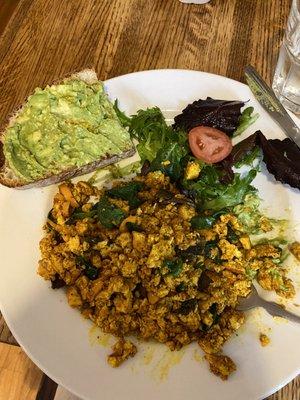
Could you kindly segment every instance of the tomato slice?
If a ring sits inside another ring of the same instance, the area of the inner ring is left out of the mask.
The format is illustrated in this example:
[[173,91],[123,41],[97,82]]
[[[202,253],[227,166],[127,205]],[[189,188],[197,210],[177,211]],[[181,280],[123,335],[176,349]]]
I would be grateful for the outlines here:
[[219,130],[211,127],[199,126],[192,129],[191,130],[188,135],[190,148],[192,152],[195,157],[202,160],[207,163],[216,163],[221,161],[229,155],[232,149],[232,144],[230,138],[226,134]]

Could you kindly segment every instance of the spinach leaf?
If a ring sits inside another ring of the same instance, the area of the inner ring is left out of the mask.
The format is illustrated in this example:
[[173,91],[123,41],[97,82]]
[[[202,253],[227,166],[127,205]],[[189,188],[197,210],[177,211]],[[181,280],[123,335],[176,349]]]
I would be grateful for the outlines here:
[[220,317],[220,316],[217,312],[217,303],[213,303],[210,307],[210,309],[209,310],[213,317],[213,323],[212,325],[216,324],[218,321]]
[[211,251],[212,249],[216,249],[217,248],[218,250],[217,241],[215,240],[210,241],[206,242],[204,249],[204,254],[206,258],[211,258]]
[[144,183],[132,181],[122,186],[118,186],[106,191],[106,193],[109,197],[122,199],[123,200],[128,201],[130,207],[132,208],[136,208],[141,204],[141,200],[139,199],[137,195],[140,190],[144,187]]
[[192,218],[190,222],[193,229],[207,229],[211,227],[221,215],[222,215],[228,212],[227,211],[222,209],[210,215],[197,215],[193,217]]
[[199,269],[203,271],[205,268],[205,264],[202,262],[198,262],[194,267],[195,269]]
[[96,214],[97,218],[101,224],[105,227],[110,229],[114,227],[119,225],[126,215],[124,211],[109,202],[108,198],[104,196],[93,206],[92,211],[96,211]]
[[193,229],[206,229],[211,227],[215,221],[215,220],[216,219],[211,216],[203,216],[197,215],[193,217],[192,218],[190,222]]
[[185,262],[190,263],[197,257],[195,256],[202,254],[204,248],[202,243],[198,243],[195,245],[191,246],[184,250],[180,249],[177,247],[175,248],[176,256]]
[[178,311],[179,314],[186,315],[193,311],[196,307],[197,303],[197,299],[190,299],[183,302],[182,303]]
[[183,261],[180,259],[176,259],[178,260],[165,260],[163,264],[163,266],[166,266],[169,270],[170,274],[175,277],[179,276],[180,272],[181,273],[183,265]]
[[237,242],[239,239],[239,237],[230,226],[227,226],[227,240],[232,243],[237,243]]
[[[294,142],[287,138],[283,140],[273,139],[268,139],[263,135],[261,131],[256,131],[254,134],[235,145],[230,155],[220,163],[221,168],[223,166],[228,172],[233,165],[234,165],[239,167],[244,164],[252,165],[255,158],[259,156],[260,152],[256,148],[258,145],[262,151],[263,159],[269,172],[274,175],[275,179],[288,184],[293,187],[300,188],[300,150]],[[233,178],[232,173],[231,176]]]
[[82,256],[77,256],[76,258],[76,262],[80,267],[84,269],[84,275],[87,276],[90,280],[94,280],[98,278],[99,273],[99,269],[92,265],[87,259]]
[[210,327],[208,328],[210,328],[217,323],[218,323],[218,322],[220,318],[220,316],[217,312],[217,303],[214,303],[210,306],[209,311],[212,315],[213,319],[213,321]]
[[127,222],[126,225],[126,227],[129,232],[134,232],[132,231],[138,232],[142,232],[144,231],[142,227],[136,224],[131,222]]
[[206,242],[204,249],[204,252],[205,258],[209,258],[209,259],[213,260],[213,262],[217,264],[221,264],[222,263],[221,254],[219,247],[217,245],[217,241],[215,240],[211,241]]
[[75,209],[70,218],[66,222],[67,225],[70,225],[79,220],[86,218],[97,218],[102,225],[107,228],[112,228],[119,225],[121,221],[125,218],[125,212],[119,208],[114,205],[110,203],[107,197],[102,197],[98,202],[94,204],[91,210],[84,213],[81,208]]
[[147,291],[139,281],[136,286],[133,292],[135,297],[138,298],[143,299],[147,297]]
[[186,286],[184,282],[182,282],[178,285],[177,285],[175,289],[177,293],[180,293],[186,290]]
[[84,237],[84,240],[88,243],[93,245],[99,243],[100,240],[102,240],[98,237],[97,237],[87,236],[89,237]]
[[79,220],[81,220],[85,218],[93,218],[97,215],[97,211],[92,209],[92,210],[85,212],[80,208],[76,208],[78,209],[75,209],[69,219],[66,221],[66,225],[71,225],[75,222]]

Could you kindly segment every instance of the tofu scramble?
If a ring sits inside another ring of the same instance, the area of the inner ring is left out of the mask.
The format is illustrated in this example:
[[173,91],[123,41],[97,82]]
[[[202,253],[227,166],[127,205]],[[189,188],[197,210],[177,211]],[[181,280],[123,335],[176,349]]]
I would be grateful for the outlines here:
[[137,347],[125,337],[133,335],[142,340],[154,340],[164,344],[171,350],[178,350],[192,342],[197,342],[203,351],[213,373],[225,380],[236,368],[234,361],[222,353],[223,345],[245,321],[244,313],[235,310],[239,298],[249,295],[253,278],[266,290],[272,290],[283,297],[292,298],[295,293],[292,283],[286,276],[284,268],[276,263],[281,254],[281,249],[269,243],[254,245],[236,216],[231,212],[220,213],[210,228],[194,229],[191,222],[198,216],[198,211],[192,201],[179,191],[161,171],[136,176],[131,182],[115,182],[111,189],[100,189],[86,182],[71,183],[67,182],[60,185],[47,220],[44,238],[40,241],[41,258],[37,272],[44,278],[51,281],[53,289],[65,286],[69,305],[76,308],[106,333],[114,335],[117,339],[112,352],[108,357],[108,363],[114,368],[137,353]]
[[270,343],[270,339],[266,334],[262,333],[260,333],[259,338],[261,346],[264,347],[268,346]]

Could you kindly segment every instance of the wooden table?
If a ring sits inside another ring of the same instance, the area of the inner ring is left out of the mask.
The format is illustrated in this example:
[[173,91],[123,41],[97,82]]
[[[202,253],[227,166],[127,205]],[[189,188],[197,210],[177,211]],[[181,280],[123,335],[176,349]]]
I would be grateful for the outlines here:
[[[244,82],[243,67],[249,63],[253,64],[267,81],[271,81],[290,6],[291,0],[212,0],[209,4],[200,6],[182,4],[176,0],[0,0],[0,82],[0,125],[36,86],[43,85],[72,72],[87,67],[94,67],[102,80],[135,71],[162,68],[183,68],[207,71],[227,76]],[[300,379],[298,378],[268,400],[300,400]],[[17,344],[1,318],[0,323],[0,341]],[[51,389],[48,381],[44,379],[44,384],[38,398],[51,399]],[[42,379],[36,371],[32,390],[25,400],[34,399],[38,388],[36,381]],[[25,399],[22,395],[11,397],[11,400]],[[13,355],[17,357],[20,352],[15,351]],[[22,364],[28,369],[27,361]]]

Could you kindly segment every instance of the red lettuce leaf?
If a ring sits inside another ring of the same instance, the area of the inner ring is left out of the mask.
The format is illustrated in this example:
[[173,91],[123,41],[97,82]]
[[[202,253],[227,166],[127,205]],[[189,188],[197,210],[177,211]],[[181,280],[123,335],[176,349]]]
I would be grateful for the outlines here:
[[246,138],[235,145],[232,150],[228,157],[230,157],[232,161],[233,166],[234,165],[239,162],[242,161],[246,154],[253,150],[257,145],[257,140],[258,132],[255,132],[255,133]]
[[239,125],[239,121],[241,114],[241,109],[246,103],[239,101],[218,100],[207,97],[207,100],[197,100],[187,106],[182,112],[174,118],[174,123],[173,127],[176,129],[182,129],[189,131],[193,128],[200,125],[212,127],[220,130],[231,136]]
[[258,134],[258,140],[263,152],[263,159],[269,172],[274,175],[275,179],[283,183],[287,183],[292,187],[300,189],[300,150],[296,144],[291,140],[287,138],[281,141],[277,139],[271,140],[267,140],[265,136],[259,131]]
[[221,170],[222,174],[220,181],[228,184],[232,182],[234,178],[233,166],[237,163],[243,160],[243,158],[257,146],[257,137],[258,133],[256,131],[255,133],[243,140],[236,144],[233,148],[230,154],[223,160],[216,165]]
[[219,163],[217,165],[222,174],[220,180],[224,183],[230,184],[234,178],[234,174],[232,169],[235,164],[243,160],[244,156],[258,146],[262,149],[263,159],[269,172],[280,182],[288,184],[292,187],[300,189],[300,150],[296,144],[291,140],[287,138],[283,140],[275,139],[267,139],[260,130],[240,142],[234,146],[229,156]]

